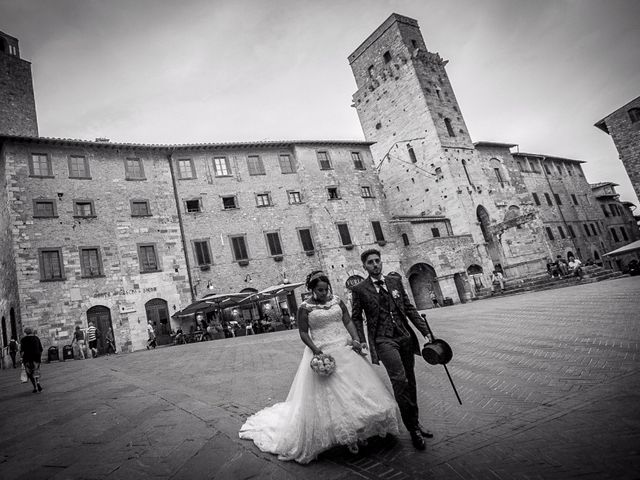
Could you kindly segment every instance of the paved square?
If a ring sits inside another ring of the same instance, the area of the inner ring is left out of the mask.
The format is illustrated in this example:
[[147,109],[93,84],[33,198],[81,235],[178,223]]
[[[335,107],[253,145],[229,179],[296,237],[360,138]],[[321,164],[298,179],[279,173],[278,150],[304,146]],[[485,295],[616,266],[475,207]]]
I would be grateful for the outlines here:
[[640,276],[483,301],[426,312],[434,333],[451,344],[455,356],[448,366],[464,403],[458,405],[443,368],[419,360],[416,367],[422,421],[434,431],[435,438],[427,441],[427,452],[415,452],[405,431],[398,438],[376,439],[356,457],[337,447],[308,466],[279,461],[237,437],[237,430],[248,415],[285,397],[304,347],[294,331],[177,346],[89,360],[43,364],[43,394],[32,394],[30,387],[19,383],[17,370],[0,371],[2,422],[0,429],[0,479],[235,479],[262,478],[285,479],[404,479],[415,478],[458,479],[640,479]]

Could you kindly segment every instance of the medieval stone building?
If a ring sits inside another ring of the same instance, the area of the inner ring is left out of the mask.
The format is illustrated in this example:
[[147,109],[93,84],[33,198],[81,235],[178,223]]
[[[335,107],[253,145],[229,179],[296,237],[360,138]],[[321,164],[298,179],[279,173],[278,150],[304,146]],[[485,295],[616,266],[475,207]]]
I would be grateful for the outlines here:
[[[282,141],[180,145],[148,145],[38,137],[30,64],[20,59],[17,39],[1,34],[0,111],[0,175],[2,198],[0,216],[0,311],[4,344],[27,325],[36,328],[45,346],[70,344],[73,327],[95,321],[101,330],[112,330],[121,350],[144,349],[148,319],[162,335],[181,325],[177,312],[206,293],[253,291],[286,281],[301,281],[313,268],[326,270],[338,295],[349,297],[348,285],[366,276],[358,255],[372,246],[382,250],[386,270],[402,272],[418,308],[430,308],[429,292],[454,302],[469,301],[497,267],[510,279],[544,269],[547,259],[570,253],[597,260],[616,243],[600,233],[606,229],[622,234],[619,225],[610,225],[577,160],[511,152],[515,145],[471,140],[440,55],[427,51],[416,21],[394,14],[349,57],[358,87],[354,101],[367,141]],[[300,291],[281,299],[283,308],[294,310],[300,299]],[[256,313],[251,306],[240,312],[240,320],[251,320]]]

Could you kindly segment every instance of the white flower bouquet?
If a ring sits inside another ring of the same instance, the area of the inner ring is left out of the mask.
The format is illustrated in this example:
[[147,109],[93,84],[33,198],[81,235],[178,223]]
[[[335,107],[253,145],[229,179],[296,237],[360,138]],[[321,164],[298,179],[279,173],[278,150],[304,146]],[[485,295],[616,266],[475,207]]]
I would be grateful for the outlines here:
[[336,367],[335,359],[330,355],[322,353],[320,354],[314,355],[310,363],[312,370],[316,373],[322,376],[329,376],[335,371]]

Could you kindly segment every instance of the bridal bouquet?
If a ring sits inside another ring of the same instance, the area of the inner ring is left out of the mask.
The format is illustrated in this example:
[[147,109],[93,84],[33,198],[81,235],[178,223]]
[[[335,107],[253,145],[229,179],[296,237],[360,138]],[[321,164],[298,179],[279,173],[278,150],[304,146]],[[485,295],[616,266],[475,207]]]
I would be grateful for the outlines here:
[[314,355],[310,363],[312,370],[316,373],[322,376],[328,376],[332,374],[335,370],[336,366],[335,359],[330,355],[322,353],[323,354]]

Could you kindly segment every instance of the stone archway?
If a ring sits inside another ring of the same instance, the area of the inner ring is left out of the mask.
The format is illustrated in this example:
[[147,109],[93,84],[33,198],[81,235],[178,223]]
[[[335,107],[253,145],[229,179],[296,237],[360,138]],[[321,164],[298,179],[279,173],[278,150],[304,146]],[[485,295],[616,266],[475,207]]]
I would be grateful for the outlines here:
[[145,307],[147,321],[150,321],[156,333],[156,341],[158,345],[170,343],[171,339],[171,327],[169,321],[169,311],[167,302],[163,299],[159,298],[155,298],[146,302]]
[[441,305],[442,303],[442,294],[437,277],[437,275],[433,267],[425,263],[417,263],[410,268],[408,274],[408,280],[414,299],[415,305],[418,310],[433,308],[433,303],[430,298],[430,292],[434,291]]
[[97,346],[98,354],[102,355],[106,353],[106,346],[105,337],[107,332],[110,330],[113,336],[113,332],[110,309],[105,306],[99,305],[90,308],[87,312],[87,326],[91,321],[100,332],[100,336],[97,340]]

